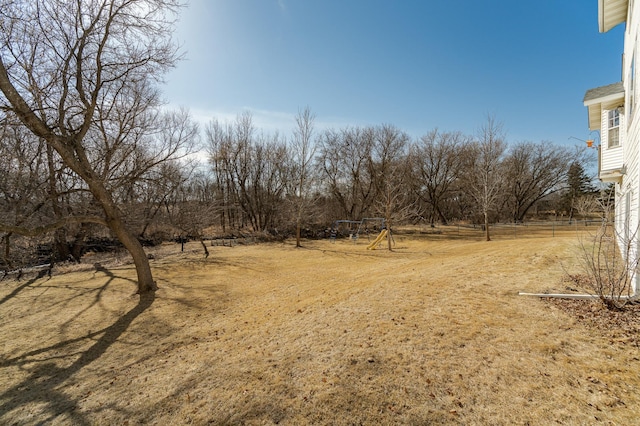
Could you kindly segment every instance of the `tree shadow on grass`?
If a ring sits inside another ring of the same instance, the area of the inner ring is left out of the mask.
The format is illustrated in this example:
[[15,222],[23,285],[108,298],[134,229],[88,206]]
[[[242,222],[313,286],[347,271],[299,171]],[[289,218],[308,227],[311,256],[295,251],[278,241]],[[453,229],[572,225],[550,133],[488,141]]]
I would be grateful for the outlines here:
[[98,288],[93,299],[93,302],[77,313],[71,318],[61,325],[61,332],[64,332],[64,329],[74,321],[95,306],[101,303],[103,294],[107,289],[110,284],[117,278],[131,282],[135,286],[137,286],[137,282],[134,280],[128,278],[118,277],[109,270],[103,266],[99,263],[95,263],[94,266],[96,272],[103,273],[107,278],[104,284]]
[[47,270],[42,270],[34,277],[17,287],[12,291],[1,299],[0,300],[0,305],[5,303],[14,297],[18,295],[21,291],[30,286],[40,279],[49,274]]
[[[69,379],[81,370],[101,357],[118,339],[138,317],[152,305],[155,299],[155,293],[141,294],[138,304],[111,325],[98,332],[91,333],[83,338],[67,340],[48,347],[34,350],[12,359],[0,361],[0,366],[4,367],[29,363],[38,362],[35,368],[31,369],[29,376],[14,386],[0,393],[0,416],[28,404],[44,405],[47,418],[38,418],[37,423],[41,424],[48,423],[60,415],[67,415],[69,421],[78,425],[88,425],[92,423],[78,411],[78,403],[63,392],[63,387]],[[101,335],[90,348],[80,354],[77,360],[67,367],[62,368],[49,361],[54,358],[48,358],[46,362],[26,361],[27,357],[59,349],[84,339],[88,339]],[[111,280],[116,277],[109,271],[102,269]]]

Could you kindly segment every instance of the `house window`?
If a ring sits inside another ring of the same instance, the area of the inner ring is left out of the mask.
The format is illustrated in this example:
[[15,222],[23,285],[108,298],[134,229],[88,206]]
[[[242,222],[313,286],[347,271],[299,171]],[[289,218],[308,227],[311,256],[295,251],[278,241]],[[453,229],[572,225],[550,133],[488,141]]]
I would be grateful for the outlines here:
[[608,111],[608,147],[610,148],[619,146],[620,141],[619,138],[619,128],[620,120],[619,111],[616,109]]

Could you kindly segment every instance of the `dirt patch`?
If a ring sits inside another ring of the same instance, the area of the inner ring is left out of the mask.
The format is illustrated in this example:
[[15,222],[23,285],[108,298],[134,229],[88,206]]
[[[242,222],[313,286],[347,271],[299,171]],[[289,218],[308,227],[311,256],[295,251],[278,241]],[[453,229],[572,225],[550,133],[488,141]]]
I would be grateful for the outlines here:
[[634,424],[640,409],[640,378],[636,372],[640,351],[634,343],[611,345],[611,337],[557,304],[518,296],[518,291],[540,293],[561,285],[565,270],[573,271],[576,232],[517,231],[494,232],[494,242],[483,242],[481,231],[450,228],[439,234],[396,235],[396,251],[366,250],[366,237],[356,241],[310,241],[297,250],[292,242],[213,248],[206,260],[198,243],[157,248],[152,265],[159,288],[154,298],[140,300],[135,294],[135,270],[121,260],[94,259],[63,274],[20,281],[0,281],[0,422],[8,424],[477,424],[591,424],[599,421],[617,424]]
[[615,310],[607,309],[601,301],[589,300],[546,299],[552,304],[570,315],[578,321],[586,325],[590,328],[596,329],[609,339],[610,343],[622,345],[632,345],[636,348],[640,346],[640,303],[636,302],[631,302],[625,305],[624,310]]

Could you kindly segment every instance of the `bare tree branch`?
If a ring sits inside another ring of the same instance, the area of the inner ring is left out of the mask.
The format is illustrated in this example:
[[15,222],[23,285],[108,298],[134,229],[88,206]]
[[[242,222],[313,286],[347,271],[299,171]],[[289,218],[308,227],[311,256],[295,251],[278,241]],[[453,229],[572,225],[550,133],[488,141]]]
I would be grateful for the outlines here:
[[90,223],[99,224],[104,226],[108,226],[107,222],[102,218],[94,216],[69,216],[49,224],[31,228],[0,223],[0,231],[2,232],[15,234],[30,237],[36,237],[74,223]]

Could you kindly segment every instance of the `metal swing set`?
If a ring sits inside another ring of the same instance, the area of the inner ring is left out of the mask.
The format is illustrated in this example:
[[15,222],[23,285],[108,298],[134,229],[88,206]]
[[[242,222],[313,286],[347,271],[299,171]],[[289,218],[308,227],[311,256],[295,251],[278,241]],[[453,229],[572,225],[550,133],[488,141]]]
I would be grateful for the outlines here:
[[337,220],[334,222],[330,236],[331,241],[335,242],[339,229],[340,231],[341,226],[346,227],[349,232],[349,239],[356,243],[361,233],[365,232],[369,240],[368,224],[373,223],[379,223],[380,225],[377,230],[381,232],[372,243],[366,249],[374,249],[382,240],[387,234],[386,220],[384,218],[376,217],[374,218],[364,218],[358,221],[350,220]]

